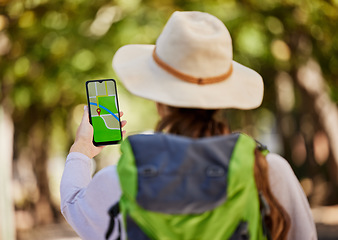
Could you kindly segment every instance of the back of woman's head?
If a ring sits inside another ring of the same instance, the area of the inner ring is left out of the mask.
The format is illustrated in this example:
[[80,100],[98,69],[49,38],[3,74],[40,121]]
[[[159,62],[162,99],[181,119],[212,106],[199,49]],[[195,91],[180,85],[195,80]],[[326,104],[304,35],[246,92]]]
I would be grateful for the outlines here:
[[194,138],[207,137],[227,134],[230,132],[227,122],[219,119],[220,110],[212,110],[184,108],[178,108],[164,105],[160,105],[160,108],[166,108],[163,110],[165,113],[157,125],[156,131],[163,132],[167,132],[173,134],[181,135]]

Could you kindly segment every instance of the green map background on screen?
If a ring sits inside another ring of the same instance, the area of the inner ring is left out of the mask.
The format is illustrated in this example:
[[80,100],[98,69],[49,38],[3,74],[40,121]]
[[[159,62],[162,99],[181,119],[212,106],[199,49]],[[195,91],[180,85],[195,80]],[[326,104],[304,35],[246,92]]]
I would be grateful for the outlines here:
[[91,117],[91,121],[94,129],[94,141],[98,143],[101,142],[105,142],[118,141],[122,139],[119,120],[118,111],[116,90],[115,83],[111,80],[102,80],[98,81],[89,82],[87,83],[88,95]]

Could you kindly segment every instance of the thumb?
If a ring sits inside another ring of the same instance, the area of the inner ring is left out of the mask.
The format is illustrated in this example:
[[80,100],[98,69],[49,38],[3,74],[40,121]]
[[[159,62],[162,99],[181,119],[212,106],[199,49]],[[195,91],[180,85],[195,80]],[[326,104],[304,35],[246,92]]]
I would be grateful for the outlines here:
[[86,105],[84,108],[84,111],[80,125],[78,128],[76,136],[76,138],[86,138],[91,139],[93,134],[93,129],[89,121],[88,107]]
[[88,107],[86,104],[84,107],[84,111],[80,125],[82,128],[86,128],[91,127],[90,121],[89,118],[89,112]]
[[82,119],[82,121],[86,121],[85,120],[89,122],[89,112],[88,107],[86,104],[84,107],[84,111]]

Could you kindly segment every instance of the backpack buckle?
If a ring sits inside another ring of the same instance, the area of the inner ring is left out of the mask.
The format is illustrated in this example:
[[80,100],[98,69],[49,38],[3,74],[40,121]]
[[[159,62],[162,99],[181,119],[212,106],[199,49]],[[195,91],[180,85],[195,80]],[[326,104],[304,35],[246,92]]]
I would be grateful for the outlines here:
[[145,166],[139,169],[139,174],[143,177],[154,177],[158,175],[158,169],[156,167],[149,165],[147,166]]
[[207,167],[206,171],[206,175],[209,177],[221,177],[225,175],[225,172],[223,168],[219,166],[211,166]]
[[257,145],[257,149],[262,152],[263,151],[264,151],[268,150],[267,146],[263,144],[256,140],[255,140]]

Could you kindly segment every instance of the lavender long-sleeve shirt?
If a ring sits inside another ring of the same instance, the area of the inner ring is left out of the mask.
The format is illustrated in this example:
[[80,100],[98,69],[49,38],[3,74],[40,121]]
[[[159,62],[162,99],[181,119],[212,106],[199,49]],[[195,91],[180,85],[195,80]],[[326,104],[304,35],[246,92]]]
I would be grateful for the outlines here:
[[[60,188],[61,192],[61,211],[68,222],[79,235],[83,239],[105,239],[105,234],[107,230],[109,222],[108,209],[120,199],[121,192],[116,166],[108,166],[97,173],[93,178],[91,173],[92,165],[91,159],[80,153],[70,153],[67,158]],[[277,154],[267,154],[267,159],[269,166],[269,178],[272,191],[280,203],[288,213],[291,219],[291,228],[288,235],[288,240],[312,240],[317,239],[317,235],[314,223],[308,202],[302,189],[288,162]],[[117,235],[117,229],[114,229],[110,239],[116,239]],[[125,239],[124,232],[121,239]]]

